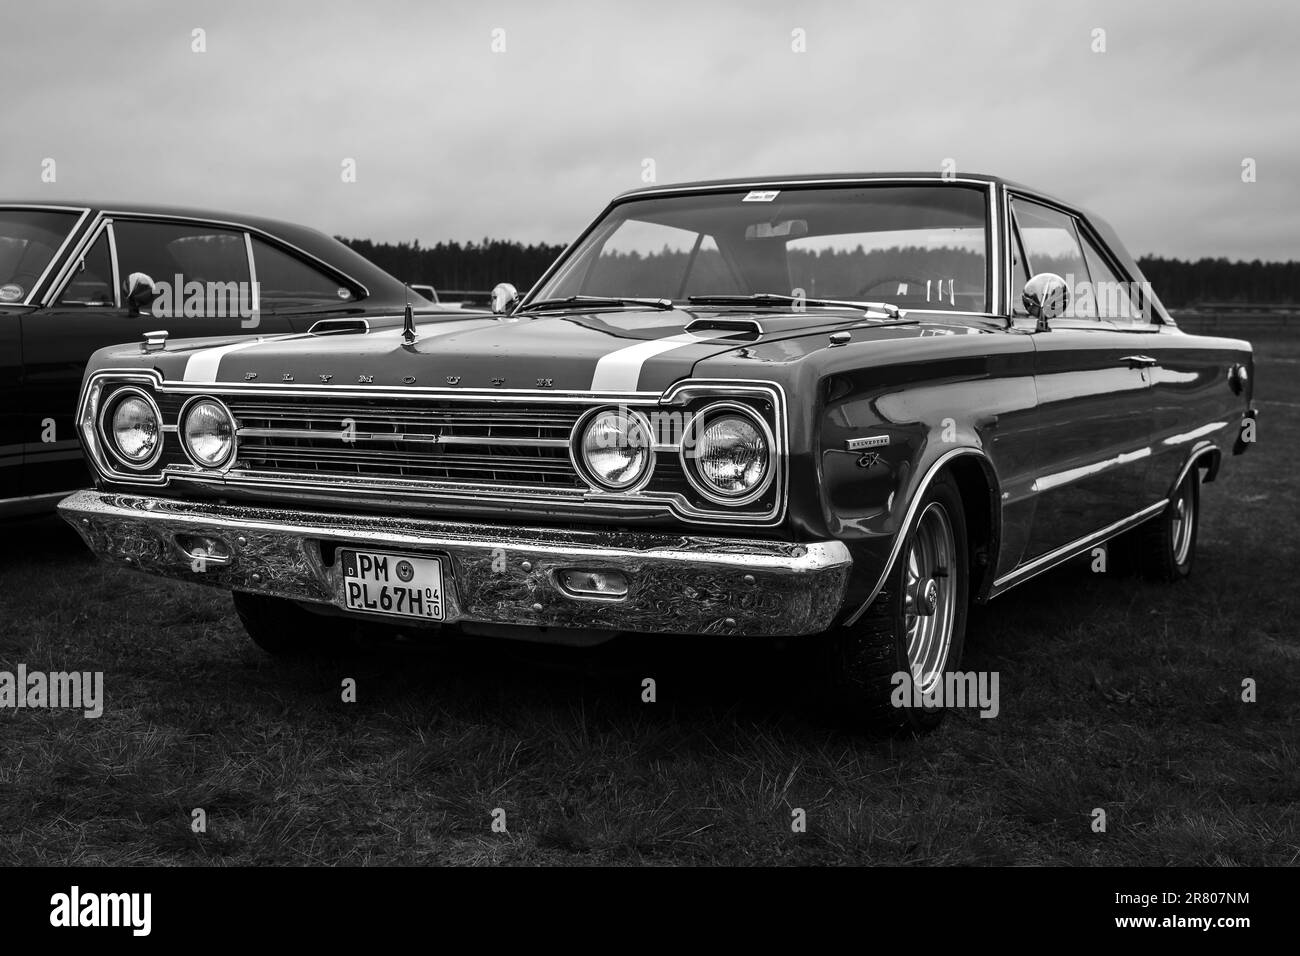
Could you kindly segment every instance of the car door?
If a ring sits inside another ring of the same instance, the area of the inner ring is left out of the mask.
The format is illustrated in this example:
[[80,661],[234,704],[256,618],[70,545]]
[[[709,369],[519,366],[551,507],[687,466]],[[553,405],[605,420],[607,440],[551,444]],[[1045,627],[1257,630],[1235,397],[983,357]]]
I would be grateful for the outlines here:
[[1194,448],[1214,438],[1226,452],[1224,430],[1239,422],[1245,385],[1239,378],[1240,353],[1219,346],[1213,338],[1187,335],[1164,323],[1153,292],[1126,271],[1121,257],[1116,255],[1099,235],[1085,227],[1082,235],[1084,251],[1097,289],[1098,312],[1131,342],[1131,353],[1148,363],[1151,410],[1149,425],[1152,454],[1146,474],[1145,502],[1155,502],[1169,494]]
[[[1038,430],[1034,517],[1025,557],[1030,560],[1083,538],[1137,512],[1146,505],[1145,486],[1152,449],[1148,358],[1135,348],[1133,338],[1099,317],[1076,217],[1068,211],[1014,194],[1009,202],[1013,233],[1028,276],[1049,271],[1060,275],[1072,290],[1070,311],[1050,321],[1048,330],[1034,332]],[[1032,327],[1015,290],[1016,322]]]
[[[28,494],[40,494],[85,486],[90,480],[81,457],[73,420],[85,364],[93,352],[105,346],[140,340],[145,330],[166,329],[172,338],[241,334],[272,334],[291,330],[287,318],[256,314],[247,232],[234,227],[184,219],[114,215],[104,218],[46,296],[46,305],[23,318],[22,335],[25,371],[21,416],[24,433],[44,435],[40,444],[28,445],[23,479]],[[133,273],[144,273],[153,280],[159,293],[150,312],[139,314],[125,305],[122,286]]]

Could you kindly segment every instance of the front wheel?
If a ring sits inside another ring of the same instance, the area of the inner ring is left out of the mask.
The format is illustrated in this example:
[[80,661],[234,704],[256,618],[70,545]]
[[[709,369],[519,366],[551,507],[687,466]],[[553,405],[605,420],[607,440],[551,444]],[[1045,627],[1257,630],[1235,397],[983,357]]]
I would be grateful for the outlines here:
[[841,717],[852,725],[869,729],[927,731],[937,728],[944,715],[944,677],[961,662],[969,598],[969,548],[961,495],[950,477],[944,475],[931,485],[918,507],[917,516],[876,600],[855,625],[832,637],[828,649],[832,701]]

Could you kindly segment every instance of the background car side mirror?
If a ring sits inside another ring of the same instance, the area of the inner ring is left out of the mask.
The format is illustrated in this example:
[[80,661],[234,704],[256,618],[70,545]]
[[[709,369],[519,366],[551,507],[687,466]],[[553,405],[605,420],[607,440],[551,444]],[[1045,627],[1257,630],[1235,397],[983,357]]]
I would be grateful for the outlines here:
[[141,315],[151,306],[157,294],[153,280],[146,273],[136,272],[131,274],[123,283],[124,298],[128,311],[132,315]]
[[491,311],[497,315],[507,315],[512,311],[519,301],[519,295],[516,287],[509,283],[502,283],[496,285],[491,292]]
[[1052,273],[1037,273],[1025,284],[1022,295],[1022,302],[1029,315],[1037,319],[1037,331],[1049,331],[1049,320],[1064,315],[1069,306],[1070,296],[1068,284],[1059,275]]

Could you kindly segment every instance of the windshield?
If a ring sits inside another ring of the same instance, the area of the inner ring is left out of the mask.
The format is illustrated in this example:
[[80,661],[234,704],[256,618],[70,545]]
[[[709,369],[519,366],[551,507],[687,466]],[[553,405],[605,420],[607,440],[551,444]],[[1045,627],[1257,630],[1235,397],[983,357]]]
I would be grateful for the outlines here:
[[0,303],[23,301],[43,274],[78,218],[78,213],[44,210],[0,209]]
[[767,293],[813,299],[883,302],[904,308],[973,312],[987,312],[987,203],[984,189],[944,183],[925,185],[858,185],[847,187],[807,187],[648,197],[618,204],[578,243],[530,302],[581,296],[612,298],[661,298],[683,303],[691,297],[742,296]]

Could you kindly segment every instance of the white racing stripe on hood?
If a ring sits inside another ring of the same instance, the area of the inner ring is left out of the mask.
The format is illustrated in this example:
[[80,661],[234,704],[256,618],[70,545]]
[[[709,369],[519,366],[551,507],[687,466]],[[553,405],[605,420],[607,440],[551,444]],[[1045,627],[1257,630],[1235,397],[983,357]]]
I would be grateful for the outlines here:
[[184,382],[216,383],[221,361],[227,354],[246,349],[268,342],[278,342],[306,337],[305,333],[300,335],[293,334],[270,337],[259,336],[254,339],[239,342],[234,344],[205,349],[195,353],[188,358],[183,377]]
[[598,360],[590,388],[594,391],[636,391],[642,370],[647,361],[660,354],[688,345],[719,340],[728,336],[703,336],[688,332],[678,334],[659,339],[641,342],[609,353]]

